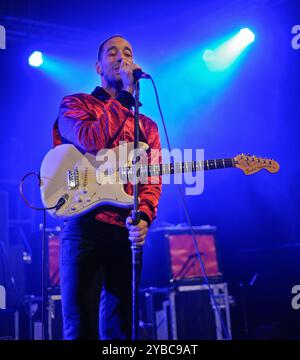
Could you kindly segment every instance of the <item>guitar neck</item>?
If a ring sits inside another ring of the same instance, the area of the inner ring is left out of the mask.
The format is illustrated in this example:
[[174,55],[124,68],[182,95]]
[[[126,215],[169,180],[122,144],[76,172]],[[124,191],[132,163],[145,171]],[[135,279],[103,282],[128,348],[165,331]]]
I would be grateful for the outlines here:
[[[235,167],[235,163],[233,158],[225,158],[223,159],[208,160],[200,161],[184,162],[165,164],[161,164],[147,165],[139,167],[139,173],[145,176],[156,176],[169,174],[182,173],[194,172],[199,171],[221,169]],[[127,173],[130,174],[132,170],[132,166],[127,168]]]

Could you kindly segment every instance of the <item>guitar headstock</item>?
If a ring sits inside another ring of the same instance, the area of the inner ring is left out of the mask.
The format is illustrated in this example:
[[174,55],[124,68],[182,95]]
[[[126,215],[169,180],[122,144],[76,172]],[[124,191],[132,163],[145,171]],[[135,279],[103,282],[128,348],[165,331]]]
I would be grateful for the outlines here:
[[263,169],[267,170],[271,173],[275,173],[279,171],[280,166],[279,165],[275,160],[253,156],[242,154],[235,157],[234,158],[234,163],[235,167],[240,168],[246,175],[250,175],[255,173]]

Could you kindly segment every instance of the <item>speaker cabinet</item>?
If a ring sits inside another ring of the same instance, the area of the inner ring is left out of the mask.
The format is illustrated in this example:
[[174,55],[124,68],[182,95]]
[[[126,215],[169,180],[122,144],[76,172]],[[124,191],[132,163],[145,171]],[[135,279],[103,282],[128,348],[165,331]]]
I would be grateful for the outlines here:
[[172,339],[193,340],[199,339],[202,340],[218,340],[231,339],[230,305],[231,301],[228,292],[227,283],[211,284],[212,291],[215,297],[216,303],[214,303],[209,291],[207,285],[180,286],[170,291],[170,302],[172,329]]
[[[167,227],[154,229],[150,231],[143,249],[143,262],[142,287],[168,287],[171,283],[178,282],[188,282],[195,281],[198,283],[203,281],[203,274],[200,266],[193,239],[189,228],[176,226],[174,227]],[[198,248],[208,276],[211,282],[222,282],[222,275],[217,247],[216,236],[216,228],[212,226],[195,226],[193,228]]]
[[152,287],[141,290],[140,299],[141,310],[140,333],[140,338],[145,340],[216,340],[231,339],[231,330],[230,307],[232,299],[228,292],[227,283],[213,283],[211,288],[215,298],[215,303],[206,284],[195,285],[172,286],[168,288],[156,288]]

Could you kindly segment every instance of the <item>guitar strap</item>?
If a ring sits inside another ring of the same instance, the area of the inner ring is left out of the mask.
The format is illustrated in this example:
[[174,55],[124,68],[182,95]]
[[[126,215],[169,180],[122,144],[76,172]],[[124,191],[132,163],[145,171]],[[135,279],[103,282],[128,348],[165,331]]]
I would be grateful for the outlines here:
[[126,122],[130,113],[129,111],[128,111],[125,118],[123,122],[115,134],[109,141],[106,145],[106,148],[110,148],[111,146],[114,142],[119,136],[124,128]]

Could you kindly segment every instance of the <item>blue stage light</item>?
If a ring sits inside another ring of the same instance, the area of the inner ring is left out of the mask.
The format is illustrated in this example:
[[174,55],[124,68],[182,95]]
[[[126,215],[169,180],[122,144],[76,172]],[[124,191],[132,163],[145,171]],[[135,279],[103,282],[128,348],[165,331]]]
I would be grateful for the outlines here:
[[255,34],[248,28],[244,28],[240,30],[238,34],[238,38],[240,41],[241,45],[246,46],[253,42],[254,42],[255,38]]
[[215,48],[212,50],[208,49],[204,51],[202,58],[208,67],[212,71],[223,71],[227,69],[236,60],[249,44],[253,43],[255,39],[255,34],[248,28],[241,28],[239,32],[227,39]]
[[43,56],[41,52],[39,51],[35,51],[29,56],[28,61],[29,65],[35,67],[40,67],[43,63]]
[[211,62],[215,60],[215,55],[213,51],[209,49],[206,49],[204,52],[202,57],[205,62]]

